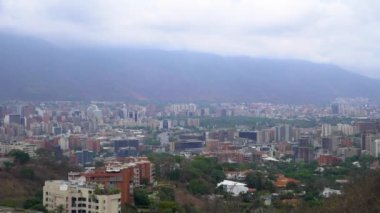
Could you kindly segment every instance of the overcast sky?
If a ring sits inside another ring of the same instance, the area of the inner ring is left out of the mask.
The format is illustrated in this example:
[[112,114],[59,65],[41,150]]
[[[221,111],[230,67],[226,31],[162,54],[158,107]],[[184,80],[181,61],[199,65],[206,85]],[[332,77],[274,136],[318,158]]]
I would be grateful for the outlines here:
[[121,45],[139,47],[156,47],[164,49],[172,49],[191,50],[209,52],[227,55],[246,55],[256,57],[289,58],[332,63],[369,76],[380,78],[380,0],[218,0],[0,0],[0,31],[32,35],[58,43],[96,45]]

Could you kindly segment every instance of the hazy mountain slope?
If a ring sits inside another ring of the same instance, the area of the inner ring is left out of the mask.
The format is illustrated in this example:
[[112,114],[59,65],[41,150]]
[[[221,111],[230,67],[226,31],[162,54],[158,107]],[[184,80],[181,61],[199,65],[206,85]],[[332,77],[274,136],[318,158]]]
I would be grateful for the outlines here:
[[199,100],[214,101],[262,101],[288,103],[317,103],[326,102],[338,97],[369,97],[376,100],[380,100],[380,81],[351,73],[331,65],[323,65],[300,61],[260,59],[256,59],[240,57],[221,57],[209,54],[175,51],[145,50],[105,48],[60,48],[46,42],[31,38],[0,34],[0,96],[1,100],[12,99],[45,100],[137,100],[182,101],[195,101]]

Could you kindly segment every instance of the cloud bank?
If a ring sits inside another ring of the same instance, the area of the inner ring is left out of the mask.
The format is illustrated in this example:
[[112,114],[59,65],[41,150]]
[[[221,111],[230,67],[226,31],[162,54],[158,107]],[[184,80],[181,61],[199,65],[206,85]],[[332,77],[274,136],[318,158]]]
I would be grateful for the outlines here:
[[372,0],[361,1],[357,0],[250,0],[160,0],[112,0],[108,1],[94,0],[0,0],[0,31],[31,35],[58,43],[86,45],[147,47],[166,49],[174,49],[210,52],[225,55],[244,55],[260,57],[302,59],[318,62],[334,63],[369,76],[380,78],[380,62],[377,58],[380,54],[380,1]]

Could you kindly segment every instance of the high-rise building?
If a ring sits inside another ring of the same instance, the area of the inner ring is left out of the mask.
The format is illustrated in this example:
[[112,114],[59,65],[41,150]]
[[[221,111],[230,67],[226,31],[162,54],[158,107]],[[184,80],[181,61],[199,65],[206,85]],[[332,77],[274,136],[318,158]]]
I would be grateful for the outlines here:
[[297,161],[301,161],[309,163],[314,159],[314,151],[312,138],[308,136],[304,136],[299,139],[299,141],[298,146],[294,146],[293,149],[294,160]]
[[321,129],[321,136],[323,137],[327,137],[332,135],[332,126],[329,124],[322,124]]
[[333,115],[338,115],[339,113],[339,104],[335,103],[336,104],[332,104],[331,107],[331,111]]
[[380,157],[380,139],[375,139],[377,140],[372,141],[370,147],[370,154],[375,157],[377,158]]
[[251,140],[255,142],[256,143],[258,139],[257,136],[258,138],[258,132],[256,131],[240,131],[238,135],[239,135],[239,138],[243,138]]
[[190,140],[186,140],[177,142],[172,142],[170,148],[172,152],[182,152],[180,151],[194,152],[198,153],[201,152],[204,146],[205,142],[203,141],[192,139],[188,139]]
[[332,151],[332,142],[331,138],[327,137],[323,137],[321,140],[322,149],[324,153],[331,153]]
[[125,139],[119,139],[113,140],[113,144],[115,153],[116,153],[120,150],[118,149],[132,147],[136,150],[138,150],[139,146],[139,140],[135,138],[127,138]]
[[80,164],[84,166],[88,164],[94,163],[93,162],[94,156],[94,152],[86,150],[82,150],[80,151],[76,151],[75,154],[76,159],[78,164]]
[[166,119],[162,121],[161,122],[162,126],[160,126],[164,129],[171,129],[172,128],[172,124],[171,120]]
[[6,115],[4,119],[4,124],[15,124],[19,125],[23,124],[21,122],[21,115],[19,114],[9,114],[11,115]]

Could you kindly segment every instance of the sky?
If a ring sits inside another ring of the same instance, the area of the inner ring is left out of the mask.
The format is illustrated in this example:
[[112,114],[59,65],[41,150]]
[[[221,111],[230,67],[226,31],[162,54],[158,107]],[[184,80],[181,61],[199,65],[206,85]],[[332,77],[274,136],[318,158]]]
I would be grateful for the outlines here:
[[140,47],[208,52],[224,55],[244,55],[254,57],[296,59],[335,64],[361,74],[380,79],[380,23],[380,1],[375,0],[189,0],[37,0],[0,0],[0,32],[9,32],[41,38],[59,44]]

